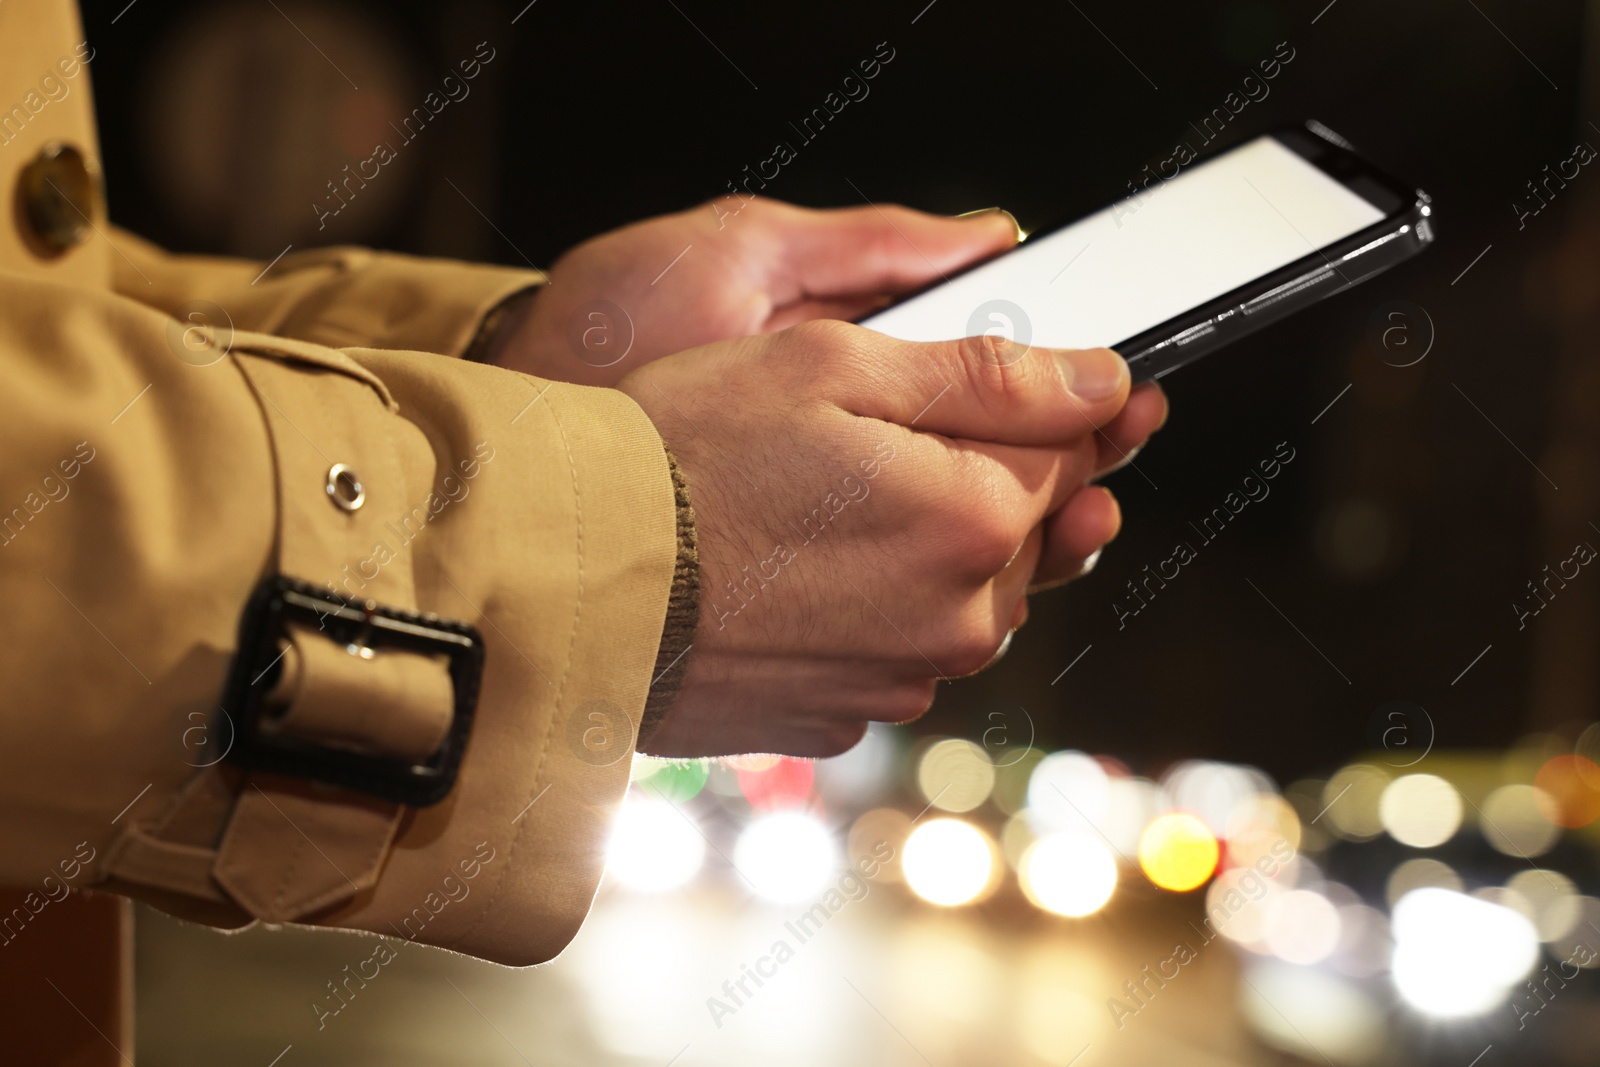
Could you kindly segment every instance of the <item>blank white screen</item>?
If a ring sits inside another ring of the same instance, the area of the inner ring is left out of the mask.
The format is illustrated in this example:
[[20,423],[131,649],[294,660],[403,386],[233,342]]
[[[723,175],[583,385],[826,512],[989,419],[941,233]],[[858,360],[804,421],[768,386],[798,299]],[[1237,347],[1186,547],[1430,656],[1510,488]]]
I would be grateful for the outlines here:
[[[1383,212],[1270,136],[1256,139],[1120,203],[1036,240],[1028,240],[1014,251],[862,322],[865,326],[905,340],[943,340],[996,331],[1017,340],[1057,348],[1101,347],[1121,342],[1383,219]],[[1013,314],[984,305],[1001,299],[1021,307],[1028,325],[1009,322]]]

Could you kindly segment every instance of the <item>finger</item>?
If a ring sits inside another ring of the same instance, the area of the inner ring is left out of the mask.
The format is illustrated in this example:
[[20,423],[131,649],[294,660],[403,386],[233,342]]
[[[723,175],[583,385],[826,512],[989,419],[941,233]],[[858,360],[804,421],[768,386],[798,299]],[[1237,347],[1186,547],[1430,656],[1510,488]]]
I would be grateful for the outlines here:
[[1021,543],[1031,529],[1068,503],[1086,484],[1093,471],[1095,452],[1091,439],[1080,438],[1068,444],[1051,448],[1014,446],[984,442],[954,441],[947,446],[957,457],[963,469],[949,484],[970,487],[965,507],[998,510],[1012,529],[1011,548]]
[[1134,388],[1121,412],[1102,428],[1097,438],[1099,454],[1096,470],[1096,476],[1106,475],[1130,463],[1152,434],[1163,426],[1168,416],[1168,402],[1163,392],[1155,382],[1147,382]]
[[828,377],[837,404],[854,413],[948,436],[1021,445],[1056,444],[1085,435],[1110,422],[1122,408],[1130,390],[1129,370],[1120,356],[1109,349],[1055,350],[1022,345],[995,334],[944,342],[907,342],[842,324],[816,338],[835,362]]
[[788,303],[808,297],[830,297],[901,293],[922,287],[972,263],[998,254],[1017,244],[1021,231],[1011,214],[998,209],[951,218],[886,204],[828,210],[812,210],[764,200],[758,217],[776,255],[777,302]]
[[1020,629],[1027,619],[1028,609],[1026,595],[1042,555],[1046,528],[1041,524],[1032,528],[1014,558],[996,578],[992,587],[993,609],[997,620],[1006,620],[1010,630]]
[[1121,525],[1121,510],[1110,491],[1100,486],[1089,486],[1080,490],[1045,521],[1043,550],[1029,591],[1040,591],[1080,577],[1093,567],[1102,548],[1117,536]]

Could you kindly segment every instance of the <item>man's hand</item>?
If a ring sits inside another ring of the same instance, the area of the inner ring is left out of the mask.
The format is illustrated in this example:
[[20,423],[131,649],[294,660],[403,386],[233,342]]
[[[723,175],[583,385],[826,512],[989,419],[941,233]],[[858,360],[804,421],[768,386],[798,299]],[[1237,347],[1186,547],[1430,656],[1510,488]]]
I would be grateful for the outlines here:
[[1110,350],[1024,352],[993,336],[937,344],[904,342],[840,322],[816,322],[773,334],[706,346],[639,369],[618,384],[649,414],[685,471],[696,511],[701,557],[701,617],[683,691],[647,747],[664,756],[697,756],[762,750],[820,757],[849,749],[873,720],[901,722],[919,717],[932,700],[936,680],[982,670],[1023,614],[1025,593],[1035,574],[1065,576],[1116,532],[1115,503],[1087,479],[1135,447],[1165,414],[1165,400],[1152,389],[1132,408],[1126,363]]
[[772,200],[728,198],[683,212],[636,223],[589,240],[563,255],[549,272],[550,283],[533,294],[525,309],[506,323],[489,356],[498,365],[549,379],[591,385],[614,385],[624,374],[662,356],[713,342],[771,332],[811,319],[854,319],[970,263],[1010,248],[1019,238],[1014,219],[1000,210],[951,219],[890,205],[815,211]]

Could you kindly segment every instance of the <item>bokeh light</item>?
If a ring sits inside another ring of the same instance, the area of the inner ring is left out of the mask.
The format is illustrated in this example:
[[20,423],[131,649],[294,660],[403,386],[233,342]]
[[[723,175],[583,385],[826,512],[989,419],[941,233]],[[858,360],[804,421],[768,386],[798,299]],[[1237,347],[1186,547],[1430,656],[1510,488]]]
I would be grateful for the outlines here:
[[635,756],[632,779],[645,793],[657,795],[676,804],[682,804],[696,797],[705,786],[709,775],[707,763],[701,760],[690,761],[666,760]]
[[[1301,821],[1293,806],[1284,797],[1268,793],[1258,793],[1236,804],[1229,816],[1223,834],[1227,844],[1226,864],[1230,866],[1249,867],[1267,859],[1273,864],[1293,865],[1302,839]],[[1285,853],[1292,857],[1284,861]]]
[[1270,922],[1269,901],[1286,891],[1278,882],[1265,878],[1255,867],[1238,867],[1221,872],[1206,891],[1206,924],[1229,939],[1254,950],[1267,951],[1264,941]]
[[662,892],[684,885],[699,871],[704,861],[706,841],[688,815],[664,800],[630,791],[614,824],[607,852],[607,875],[631,889],[642,892]]
[[1085,753],[1067,750],[1053,753],[1037,763],[1030,776],[1028,791],[1028,810],[1030,820],[1039,833],[1057,830],[1075,830],[1093,833],[1101,831],[1109,813],[1110,797],[1108,776],[1100,763]]
[[957,906],[975,901],[990,887],[995,869],[995,847],[986,835],[976,827],[962,820],[941,818],[928,821],[915,828],[906,841],[901,865],[908,887],[925,901],[943,906]]
[[1450,839],[1461,826],[1463,807],[1459,793],[1448,781],[1434,774],[1407,774],[1392,781],[1384,788],[1380,798],[1379,813],[1382,825],[1396,841],[1415,848],[1432,848]]
[[1322,894],[1308,890],[1298,889],[1276,896],[1268,906],[1268,919],[1264,942],[1272,953],[1287,962],[1302,965],[1319,963],[1330,955],[1339,943],[1341,928],[1339,913],[1332,903]]
[[1392,927],[1395,945],[1391,970],[1396,987],[1407,1002],[1424,1014],[1444,1018],[1478,1015],[1497,1006],[1537,962],[1539,941],[1535,929],[1525,917],[1507,908],[1444,889],[1426,888],[1407,894],[1394,908]]
[[1558,960],[1569,961],[1580,968],[1600,968],[1600,953],[1594,952],[1594,930],[1600,929],[1600,901],[1591,896],[1569,896],[1551,903],[1549,922],[1564,927],[1569,931],[1553,939],[1548,946],[1549,953]]
[[1026,808],[1027,802],[1029,781],[1034,769],[1046,756],[1046,752],[1038,748],[1030,747],[1019,752],[1013,752],[1001,756],[996,765],[996,780],[992,798],[995,805],[1007,815],[1014,815]]
[[1116,858],[1099,838],[1077,831],[1051,833],[1035,841],[1024,853],[1018,872],[1020,885],[1029,900],[1046,911],[1069,917],[1083,917],[1100,910],[1113,895],[1118,879]]
[[922,756],[917,766],[917,782],[924,798],[930,805],[945,811],[960,813],[971,811],[987,799],[995,784],[995,768],[986,751],[975,743],[961,739],[945,739],[932,744]]
[[1139,846],[1140,865],[1149,880],[1160,888],[1179,892],[1191,890],[1204,883],[1216,869],[1219,857],[1218,843],[1204,823],[1188,813],[1175,812],[1164,815],[1151,822],[1142,835]]
[[827,829],[815,819],[798,811],[784,811],[763,816],[750,823],[740,835],[735,846],[733,864],[759,896],[774,902],[797,902],[815,896],[822,891],[838,866],[835,844]]
[[[1295,1062],[1326,1064],[1376,1064],[1386,1043],[1385,1009],[1355,985],[1320,969],[1295,966],[1274,960],[1258,960],[1249,967],[1246,982],[1240,984],[1240,1005],[1252,1029],[1268,1044],[1292,1054]],[[1262,1062],[1284,1062],[1280,1056]]]
[[1388,968],[1393,947],[1388,916],[1378,909],[1359,903],[1342,904],[1338,909],[1341,929],[1340,940],[1331,960],[1332,966],[1341,973],[1358,978],[1369,978],[1382,973]]
[[1566,828],[1580,828],[1600,818],[1600,767],[1583,755],[1570,754],[1557,756],[1547,761],[1537,772],[1533,784],[1549,801],[1544,813],[1551,822]]
[[1146,826],[1155,818],[1171,809],[1172,805],[1169,797],[1159,785],[1143,777],[1110,777],[1107,782],[1107,814],[1098,828],[1113,849],[1125,855],[1131,855],[1137,850],[1140,837]]
[[1455,870],[1444,862],[1429,857],[1420,857],[1408,860],[1398,865],[1389,875],[1386,886],[1386,900],[1392,908],[1410,892],[1425,888],[1438,888],[1459,892],[1463,890],[1462,880]]
[[1544,869],[1530,869],[1518,873],[1508,880],[1505,889],[1518,895],[1526,901],[1541,941],[1553,942],[1571,933],[1580,917],[1577,910],[1568,903],[1578,897],[1577,888],[1572,879],[1556,871]]
[[1549,797],[1530,785],[1517,783],[1503,786],[1491,792],[1482,805],[1481,830],[1491,846],[1503,854],[1521,858],[1537,856],[1549,850],[1559,837],[1560,829],[1545,816],[1545,811],[1554,809]]
[[761,757],[761,763],[736,767],[740,791],[756,810],[768,812],[803,806],[811,795],[815,772],[813,764],[809,761],[787,757]]
[[903,731],[891,724],[871,722],[862,740],[845,753],[815,762],[815,789],[831,802],[864,807],[876,801],[894,781],[903,742]]
[[1325,784],[1322,794],[1323,813],[1320,821],[1325,822],[1336,835],[1346,840],[1358,842],[1369,840],[1379,835],[1384,829],[1379,810],[1382,795],[1389,783],[1389,777],[1385,772],[1369,764],[1352,764],[1339,770]]
[[[852,826],[847,839],[847,855],[850,862],[855,863],[870,859],[878,864],[878,872],[874,880],[892,883],[901,881],[900,859],[913,825],[911,817],[899,809],[889,808],[876,808],[863,813]],[[892,858],[885,862],[881,858],[884,847],[893,850]]]
[[1222,836],[1236,807],[1252,800],[1260,794],[1272,794],[1276,790],[1263,773],[1256,769],[1210,761],[1184,761],[1175,765],[1162,779],[1162,787],[1169,796],[1174,807],[1190,813],[1204,822],[1214,836]]
[[1000,836],[1000,847],[1006,863],[1013,869],[1019,869],[1026,852],[1039,837],[1028,820],[1025,808],[1008,819],[1003,826]]

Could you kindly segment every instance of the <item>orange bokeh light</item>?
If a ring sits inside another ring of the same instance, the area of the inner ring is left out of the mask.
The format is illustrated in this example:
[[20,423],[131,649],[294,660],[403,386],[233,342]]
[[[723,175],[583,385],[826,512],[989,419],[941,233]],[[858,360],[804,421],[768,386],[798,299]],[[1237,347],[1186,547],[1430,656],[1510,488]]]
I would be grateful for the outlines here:
[[1548,797],[1554,810],[1546,810],[1542,813],[1554,823],[1569,829],[1586,826],[1600,816],[1600,766],[1585,757],[1573,754],[1554,757],[1545,763],[1535,775],[1534,786]]

